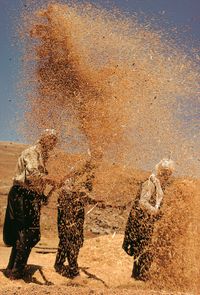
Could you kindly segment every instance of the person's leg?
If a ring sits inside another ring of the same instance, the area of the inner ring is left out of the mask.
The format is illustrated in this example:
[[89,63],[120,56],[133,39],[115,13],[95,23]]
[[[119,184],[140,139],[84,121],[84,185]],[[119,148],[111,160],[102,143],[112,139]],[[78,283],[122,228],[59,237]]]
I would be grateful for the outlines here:
[[135,255],[134,264],[133,266],[132,277],[138,280],[142,280],[145,281],[149,279],[149,270],[151,266],[151,264],[153,260],[153,250],[151,241],[152,237],[153,228],[152,224],[149,223],[145,223],[145,227],[140,229],[136,243],[135,252],[134,250]]
[[79,251],[80,248],[76,245],[72,245],[74,246],[70,246],[67,251],[68,267],[68,276],[72,278],[78,276],[79,274],[78,264],[77,262]]
[[18,225],[19,225],[18,221],[16,218],[16,211],[18,217],[21,213],[21,208],[22,198],[19,192],[19,187],[17,186],[12,186],[12,187],[9,192],[8,197],[7,205],[4,223],[3,228],[3,239],[4,243],[8,246],[14,246],[18,237],[18,233],[19,229]]
[[19,240],[16,243],[16,254],[14,264],[12,270],[13,279],[14,278],[20,278],[24,276],[24,273],[25,269],[29,256],[31,252],[32,247],[30,245],[29,240],[26,235],[24,231],[21,231],[19,236]]
[[9,278],[12,276],[12,271],[16,257],[17,252],[16,247],[16,245],[14,245],[11,250],[11,252],[8,264],[4,272],[4,275]]
[[66,259],[66,252],[65,241],[61,239],[60,239],[57,252],[56,258],[54,266],[55,270],[60,273],[64,273],[63,272],[65,268],[64,264]]
[[139,275],[138,259],[138,258],[139,257],[135,258],[134,259],[132,273],[131,277],[135,279],[137,279]]
[[12,270],[12,268],[13,268],[16,257],[17,252],[16,247],[16,245],[14,245],[11,250],[11,252],[8,264],[6,269],[8,270]]
[[17,279],[22,277],[24,276],[25,268],[27,264],[28,259],[32,249],[37,243],[40,239],[40,230],[38,229],[32,230],[34,229],[24,229],[19,232],[19,238],[16,243],[16,254],[13,267],[12,269],[12,273],[13,279]]
[[149,272],[153,259],[153,255],[151,251],[147,251],[143,253],[134,261],[133,274],[132,274],[134,278],[139,280],[146,281],[149,279]]
[[141,240],[138,236],[138,239],[131,244],[132,251],[134,255],[134,259],[132,273],[131,277],[137,279],[139,274],[139,267],[138,263],[139,257],[141,253],[142,249],[142,245]]

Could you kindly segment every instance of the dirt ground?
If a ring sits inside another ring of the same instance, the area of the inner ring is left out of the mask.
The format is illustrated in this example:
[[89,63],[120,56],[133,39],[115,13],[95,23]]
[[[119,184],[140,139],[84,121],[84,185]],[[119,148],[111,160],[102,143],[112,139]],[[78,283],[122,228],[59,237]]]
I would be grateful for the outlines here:
[[[188,273],[191,276],[189,281],[191,286],[190,290],[182,289],[181,285],[171,289],[165,283],[161,284],[138,282],[131,278],[131,273],[133,261],[132,258],[126,255],[121,248],[124,228],[131,205],[131,198],[130,187],[132,190],[132,195],[137,188],[137,183],[145,177],[146,173],[133,171],[135,176],[132,181],[127,179],[127,175],[121,172],[115,166],[115,177],[119,177],[117,181],[111,178],[112,188],[117,193],[111,199],[105,198],[107,207],[98,209],[96,208],[90,213],[86,215],[85,228],[85,240],[84,245],[80,252],[79,258],[80,276],[71,280],[56,273],[53,267],[55,259],[58,240],[56,226],[56,195],[52,198],[48,206],[42,210],[41,222],[42,234],[42,239],[33,250],[30,256],[28,263],[27,275],[23,280],[11,281],[3,275],[3,271],[6,267],[10,252],[10,248],[4,246],[2,239],[2,226],[6,207],[7,193],[11,184],[17,157],[25,145],[4,142],[0,144],[0,161],[1,165],[0,174],[0,246],[0,294],[10,295],[27,294],[94,294],[133,294],[161,295],[200,294],[198,281],[199,251],[199,240],[192,235],[199,232],[199,219],[193,214],[188,226],[179,239],[174,238],[178,246],[181,242],[181,246],[184,250],[180,253],[187,258],[185,267],[182,264],[176,265],[177,269],[186,267],[189,261],[193,267],[182,277],[187,279]],[[99,181],[97,185],[96,192],[105,190],[103,195],[106,196],[106,184],[101,186]],[[190,180],[190,186],[184,182],[180,183],[187,196],[187,189],[191,186],[192,180]],[[172,270],[171,275],[171,279],[176,278],[176,273]],[[193,258],[192,262],[188,255],[192,249]],[[121,190],[124,186],[122,181],[126,182],[125,192]],[[105,178],[108,179],[109,173],[107,170]],[[89,212],[92,207],[88,207],[85,212]],[[182,200],[187,198],[182,194]],[[160,232],[165,235],[165,230]],[[184,244],[190,245],[184,248]],[[170,216],[167,212],[166,218]],[[189,253],[187,247],[191,248]],[[114,175],[111,170],[110,174]],[[174,233],[178,236],[178,232]]]
[[43,238],[39,244],[34,248],[29,260],[29,269],[27,277],[23,280],[15,281],[11,281],[4,276],[2,271],[6,266],[10,250],[11,249],[4,247],[1,242],[0,249],[1,256],[0,267],[0,279],[1,285],[0,290],[0,294],[31,294],[174,294],[169,292],[153,291],[151,286],[147,283],[137,282],[130,277],[132,266],[132,258],[127,256],[121,249],[121,245],[123,237],[122,235],[107,235],[85,240],[84,246],[81,250],[79,258],[80,276],[72,280],[61,276],[54,271],[53,266],[55,259],[57,243],[57,238],[47,239]]

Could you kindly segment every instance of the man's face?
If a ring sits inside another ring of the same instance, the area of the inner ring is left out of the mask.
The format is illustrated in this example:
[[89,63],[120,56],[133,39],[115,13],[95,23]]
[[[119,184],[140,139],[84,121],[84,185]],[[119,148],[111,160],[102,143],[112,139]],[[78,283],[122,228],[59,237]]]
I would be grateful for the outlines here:
[[159,174],[160,178],[161,178],[166,181],[169,179],[172,174],[172,171],[167,169],[164,169],[160,171]]
[[44,140],[44,145],[46,150],[50,151],[53,150],[53,149],[56,145],[58,141],[57,138],[58,137],[52,136],[47,136]]

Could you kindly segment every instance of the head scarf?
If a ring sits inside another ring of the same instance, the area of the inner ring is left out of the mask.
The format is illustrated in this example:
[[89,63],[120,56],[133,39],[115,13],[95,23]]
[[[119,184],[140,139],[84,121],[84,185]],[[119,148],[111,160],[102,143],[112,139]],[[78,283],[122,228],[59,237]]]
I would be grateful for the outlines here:
[[158,175],[160,171],[164,171],[167,170],[173,172],[174,172],[175,168],[175,165],[173,160],[164,158],[164,159],[161,160],[155,167],[156,172]]

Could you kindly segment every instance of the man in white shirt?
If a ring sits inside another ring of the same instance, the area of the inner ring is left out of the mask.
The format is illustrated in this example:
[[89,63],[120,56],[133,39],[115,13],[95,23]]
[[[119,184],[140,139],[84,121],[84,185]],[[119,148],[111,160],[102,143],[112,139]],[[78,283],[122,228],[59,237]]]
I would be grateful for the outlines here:
[[10,190],[8,196],[8,200],[3,232],[4,243],[8,246],[12,247],[11,253],[8,265],[5,272],[5,275],[12,279],[18,279],[23,277],[28,259],[32,248],[37,244],[40,239],[40,214],[41,204],[47,202],[47,197],[43,194],[47,183],[53,186],[51,192],[53,191],[55,183],[48,178],[48,173],[46,169],[46,163],[49,157],[49,153],[55,146],[58,140],[57,135],[54,129],[46,129],[42,134],[36,145],[30,147],[23,151],[18,160],[16,174],[13,180],[13,185]]
[[154,228],[154,224],[159,218],[161,214],[161,210],[160,210],[162,206],[165,188],[169,185],[170,181],[170,177],[174,170],[174,163],[172,160],[164,159],[157,164],[155,168],[156,174],[151,174],[148,180],[143,183],[139,190],[132,208],[127,221],[125,232],[124,241],[122,246],[125,251],[129,255],[134,257],[134,263],[133,267],[132,276],[135,279],[144,281],[148,280],[149,276],[149,270],[151,266],[153,259],[153,254],[150,246]]

